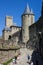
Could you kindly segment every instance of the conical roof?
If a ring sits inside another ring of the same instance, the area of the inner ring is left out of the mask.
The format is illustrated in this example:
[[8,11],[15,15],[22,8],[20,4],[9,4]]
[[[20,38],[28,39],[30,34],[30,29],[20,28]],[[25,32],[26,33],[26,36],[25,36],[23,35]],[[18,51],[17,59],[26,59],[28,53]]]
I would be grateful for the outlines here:
[[33,10],[31,8],[31,14],[33,14]]
[[30,9],[28,5],[28,3],[25,9],[23,14],[30,14]]

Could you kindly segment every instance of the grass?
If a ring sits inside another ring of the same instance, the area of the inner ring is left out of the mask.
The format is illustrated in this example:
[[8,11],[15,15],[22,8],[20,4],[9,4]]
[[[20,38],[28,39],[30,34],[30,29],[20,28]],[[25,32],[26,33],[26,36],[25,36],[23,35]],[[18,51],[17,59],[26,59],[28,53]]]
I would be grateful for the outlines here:
[[7,65],[13,60],[11,59],[6,62],[2,64],[4,65]]

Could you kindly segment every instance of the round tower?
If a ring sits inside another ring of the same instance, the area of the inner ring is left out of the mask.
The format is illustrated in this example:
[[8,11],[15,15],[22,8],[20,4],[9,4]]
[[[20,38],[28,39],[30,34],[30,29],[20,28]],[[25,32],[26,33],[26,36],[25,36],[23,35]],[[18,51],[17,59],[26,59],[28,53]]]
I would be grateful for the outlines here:
[[[24,12],[22,16],[22,42],[25,43],[29,40],[29,26],[33,24],[33,20],[32,22],[33,18],[33,16],[34,16],[28,5],[27,3],[27,5]],[[31,21],[31,19],[32,19],[32,20]]]

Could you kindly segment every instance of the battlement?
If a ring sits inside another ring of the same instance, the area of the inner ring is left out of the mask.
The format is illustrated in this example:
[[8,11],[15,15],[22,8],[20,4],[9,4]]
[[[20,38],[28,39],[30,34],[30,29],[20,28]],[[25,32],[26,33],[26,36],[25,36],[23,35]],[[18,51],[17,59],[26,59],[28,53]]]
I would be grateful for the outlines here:
[[6,16],[5,19],[5,27],[9,28],[12,24],[13,26],[13,16]]
[[13,19],[13,16],[6,16],[6,18],[11,19]]

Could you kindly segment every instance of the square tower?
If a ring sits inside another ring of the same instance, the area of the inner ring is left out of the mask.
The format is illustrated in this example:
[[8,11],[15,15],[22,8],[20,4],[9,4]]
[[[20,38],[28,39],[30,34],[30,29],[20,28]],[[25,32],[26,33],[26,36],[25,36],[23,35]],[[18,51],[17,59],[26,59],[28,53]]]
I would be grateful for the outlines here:
[[13,25],[13,17],[11,16],[6,16],[5,19],[5,27],[8,28],[12,25]]

